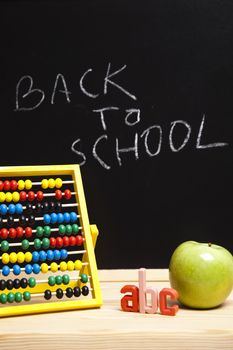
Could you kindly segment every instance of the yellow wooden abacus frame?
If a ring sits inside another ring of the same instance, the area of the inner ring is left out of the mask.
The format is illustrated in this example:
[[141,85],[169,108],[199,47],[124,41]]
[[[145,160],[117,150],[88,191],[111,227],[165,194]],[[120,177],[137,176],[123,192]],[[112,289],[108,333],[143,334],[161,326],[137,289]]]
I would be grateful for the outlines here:
[[[91,308],[96,308],[102,306],[102,298],[98,275],[95,255],[94,250],[98,234],[98,230],[96,225],[90,225],[88,215],[82,181],[80,169],[79,165],[72,165],[54,165],[28,166],[6,167],[0,167],[0,177],[22,177],[39,176],[48,177],[59,175],[71,175],[74,182],[74,190],[76,193],[76,201],[78,204],[78,213],[80,216],[80,224],[85,237],[84,246],[86,253],[83,255],[82,262],[88,262],[88,265],[84,265],[79,272],[79,274],[86,273],[91,276],[92,294],[92,298],[79,300],[50,302],[49,301],[45,302],[31,303],[24,305],[10,305],[0,307],[0,317],[28,314],[32,314],[50,312]],[[28,288],[26,289],[32,292],[39,293],[44,290],[45,284],[41,283],[32,289]],[[71,282],[65,287],[75,287],[75,282]],[[11,292],[22,292],[26,290],[20,289],[15,290],[13,288]],[[50,291],[55,291],[56,287],[50,287]],[[81,288],[82,284],[79,280],[78,284]]]

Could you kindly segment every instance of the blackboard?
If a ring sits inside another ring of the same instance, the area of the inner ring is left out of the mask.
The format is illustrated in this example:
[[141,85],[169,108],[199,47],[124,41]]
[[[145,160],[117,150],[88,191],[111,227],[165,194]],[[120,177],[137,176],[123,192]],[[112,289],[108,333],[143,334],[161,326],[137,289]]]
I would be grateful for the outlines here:
[[208,241],[222,245],[232,251],[232,141],[233,119],[233,5],[231,1],[138,0],[124,0],[68,1],[0,1],[1,22],[0,73],[1,142],[0,165],[69,164],[80,164],[85,190],[90,222],[98,225],[100,236],[96,249],[97,262],[100,268],[167,267],[172,252],[178,244],[186,240]]

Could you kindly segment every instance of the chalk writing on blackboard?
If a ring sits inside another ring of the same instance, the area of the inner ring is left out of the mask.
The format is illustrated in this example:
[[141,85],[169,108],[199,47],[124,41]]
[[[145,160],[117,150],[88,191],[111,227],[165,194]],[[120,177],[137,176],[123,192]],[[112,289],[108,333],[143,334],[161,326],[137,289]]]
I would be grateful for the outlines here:
[[[143,149],[145,154],[150,157],[154,157],[159,155],[164,144],[167,143],[171,152],[179,152],[183,150],[189,142],[192,132],[192,128],[191,124],[184,120],[175,120],[170,123],[168,139],[164,137],[163,126],[158,124],[150,125],[141,132],[135,131],[135,127],[139,124],[142,119],[142,114],[140,109],[135,107],[124,109],[120,106],[102,106],[89,111],[94,114],[99,120],[104,133],[98,136],[92,145],[88,144],[87,147],[91,148],[91,153],[93,157],[100,166],[107,170],[112,169],[112,164],[108,163],[104,158],[100,151],[100,147],[109,147],[109,141],[111,136],[108,133],[108,125],[111,125],[111,118],[113,113],[123,114],[125,127],[131,128],[132,134],[131,145],[122,145],[121,140],[119,136],[115,136],[112,161],[113,163],[113,157],[120,168],[123,164],[123,158],[124,154],[128,153],[132,154],[134,159],[137,161],[143,156],[139,153],[139,149]],[[124,84],[115,83],[114,78],[127,68],[126,64],[115,70],[112,69],[111,63],[108,63],[106,71],[103,77],[103,89],[101,93],[93,91],[88,80],[88,76],[93,73],[93,69],[89,68],[82,74],[79,80],[79,86],[82,93],[89,98],[98,100],[98,97],[103,96],[108,94],[110,87],[113,87],[118,93],[126,95],[129,99],[129,101],[133,100],[139,102],[136,96],[123,87]],[[46,94],[42,89],[35,87],[33,77],[29,75],[23,75],[16,84],[16,98],[15,111],[20,112],[31,111],[36,109],[42,104],[45,99]],[[57,94],[63,94],[65,103],[70,104],[72,101],[71,97],[72,93],[68,88],[64,74],[58,73],[55,79],[50,101],[51,105],[55,105]],[[229,146],[228,142],[216,142],[205,144],[203,139],[206,134],[205,126],[206,118],[205,112],[201,117],[199,129],[197,136],[195,136],[196,140],[195,148],[198,150]],[[81,149],[81,144],[86,142],[79,137],[72,142],[71,151],[77,155],[77,162],[82,166],[87,163],[88,159],[85,153]],[[177,145],[176,134],[176,130],[185,130],[185,135],[181,141],[179,139],[179,145]],[[30,95],[34,95],[33,105],[29,106],[25,103]]]

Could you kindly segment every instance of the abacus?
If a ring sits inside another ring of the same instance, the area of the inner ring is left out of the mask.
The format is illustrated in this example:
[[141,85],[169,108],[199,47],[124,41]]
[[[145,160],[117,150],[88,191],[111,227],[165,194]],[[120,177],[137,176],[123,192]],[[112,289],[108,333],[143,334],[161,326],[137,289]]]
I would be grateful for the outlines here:
[[4,167],[0,168],[0,246],[1,250],[0,257],[0,317],[8,316],[100,307],[102,303],[101,292],[98,277],[94,249],[98,233],[96,225],[90,225],[87,210],[79,165],[58,165],[56,166],[32,166]]

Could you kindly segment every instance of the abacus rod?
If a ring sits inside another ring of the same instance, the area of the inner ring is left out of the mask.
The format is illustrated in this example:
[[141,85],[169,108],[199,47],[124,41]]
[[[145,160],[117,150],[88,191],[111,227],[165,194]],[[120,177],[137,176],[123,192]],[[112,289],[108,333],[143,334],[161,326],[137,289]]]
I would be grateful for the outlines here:
[[[74,207],[78,206],[78,203],[74,203],[76,202],[72,203],[65,203],[61,204],[63,208],[64,207]],[[23,210],[26,210],[27,208],[27,206],[22,206]],[[36,206],[32,206],[32,210],[37,208],[36,207]]]
[[[86,266],[90,263],[87,262],[84,262],[83,261],[82,266]],[[21,271],[25,271],[25,268],[21,268]],[[13,268],[12,269],[11,267],[10,272],[13,272]],[[60,268],[60,265],[57,265],[58,269]],[[0,273],[2,273],[2,269],[0,269]],[[52,267],[48,266],[48,270],[49,269]],[[44,273],[42,272],[40,271],[40,273]]]
[[[35,221],[43,221],[44,219],[44,217],[35,217]],[[20,220],[20,218],[14,218],[14,222],[19,222]],[[2,222],[5,223],[7,222],[7,219],[3,219]],[[80,215],[77,215],[77,218],[80,218]]]
[[[86,253],[86,250],[80,250],[76,251],[67,251],[67,254],[70,255],[78,254],[82,254]],[[19,246],[22,244],[18,243],[12,243],[11,247],[12,246]],[[35,243],[33,242],[29,242],[29,245],[33,245]],[[0,259],[2,259],[2,256],[0,256]],[[10,244],[9,245],[10,247]]]
[[[43,279],[39,280],[41,279],[37,280],[36,279],[36,284],[41,284],[48,283],[48,279],[44,280],[46,279],[42,280]],[[81,277],[80,276],[72,277],[69,276],[70,280],[70,281],[81,280]],[[88,280],[91,279],[91,276],[88,275],[87,278],[88,276]]]
[[[51,197],[56,195],[52,192],[48,193],[43,193],[43,196],[46,197]],[[77,193],[75,192],[71,192],[71,195],[75,195]],[[64,195],[64,192],[61,194]]]

